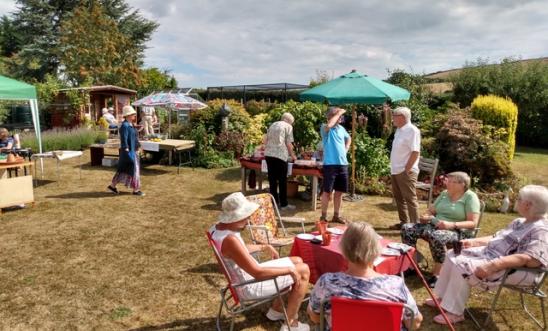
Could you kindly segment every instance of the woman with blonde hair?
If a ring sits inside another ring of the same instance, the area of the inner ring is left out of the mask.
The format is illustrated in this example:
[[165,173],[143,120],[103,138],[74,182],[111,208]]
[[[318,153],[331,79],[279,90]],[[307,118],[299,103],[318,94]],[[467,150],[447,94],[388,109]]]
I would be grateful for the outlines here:
[[341,239],[340,246],[341,251],[348,263],[348,268],[345,272],[329,273],[322,275],[316,283],[310,295],[308,313],[311,320],[316,323],[320,323],[320,309],[323,302],[329,328],[331,324],[331,310],[330,297],[342,297],[361,300],[368,300],[404,303],[412,309],[415,317],[412,321],[410,315],[404,314],[402,322],[405,327],[410,328],[413,324],[413,329],[417,329],[420,325],[422,318],[415,301],[402,278],[397,276],[378,274],[373,267],[373,262],[381,254],[381,249],[376,232],[369,224],[362,222],[354,222],[349,224]]

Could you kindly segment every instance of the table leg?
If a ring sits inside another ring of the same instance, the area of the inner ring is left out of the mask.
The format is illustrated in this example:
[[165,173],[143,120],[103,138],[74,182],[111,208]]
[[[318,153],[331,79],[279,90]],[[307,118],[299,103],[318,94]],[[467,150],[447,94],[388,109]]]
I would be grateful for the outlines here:
[[257,177],[258,181],[258,185],[259,191],[262,191],[263,187],[262,185],[263,181],[263,172],[260,170],[258,170],[258,175]]
[[173,151],[171,150],[169,150],[168,155],[168,165],[171,165],[172,163],[172,157]]
[[244,195],[246,192],[246,169],[245,167],[241,167],[241,190]]
[[312,203],[311,207],[313,211],[315,211],[317,207],[317,195],[318,181],[318,177],[316,176],[312,176]]

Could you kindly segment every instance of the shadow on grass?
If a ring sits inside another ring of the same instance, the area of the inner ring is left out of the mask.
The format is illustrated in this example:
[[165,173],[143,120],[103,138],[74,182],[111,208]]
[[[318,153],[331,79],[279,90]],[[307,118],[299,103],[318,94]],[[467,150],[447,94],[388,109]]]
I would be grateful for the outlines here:
[[[104,192],[92,191],[94,192],[75,192],[62,194],[58,195],[54,195],[46,196],[46,198],[72,199],[93,198],[115,197],[118,195],[116,195],[111,192],[105,190]],[[120,192],[119,196],[120,195],[131,195],[131,192]]]
[[208,204],[201,205],[200,208],[206,210],[221,211],[221,204],[222,200],[232,193],[234,192],[221,192],[223,193],[218,193],[213,195],[206,199],[212,201],[212,203]]
[[374,205],[376,206],[382,210],[385,211],[395,211],[397,210],[396,206],[395,206],[391,203],[378,203]]
[[39,179],[35,179],[34,182],[35,188],[38,187],[44,186],[53,183],[57,182],[53,180]]
[[207,263],[209,264],[204,264],[191,268],[185,270],[186,272],[199,273],[220,273],[219,271],[219,267],[217,263]]
[[217,180],[229,182],[238,181],[240,180],[240,169],[239,167],[237,168],[228,168],[218,173],[215,177],[216,181]]
[[[86,163],[88,164],[82,166],[82,177],[85,177],[85,170],[98,171],[110,172],[114,175],[117,169],[116,167],[93,166],[90,165],[90,163]],[[164,170],[160,169],[152,169],[147,167],[148,165],[144,166],[146,165],[141,164],[141,176],[163,175],[171,173],[171,171]],[[74,166],[74,168],[78,168],[80,166]],[[176,167],[172,168],[176,170]]]
[[[154,331],[165,330],[176,331],[186,330],[190,331],[199,330],[216,330],[216,317],[210,317],[208,318],[194,318],[182,320],[176,320],[165,324],[145,326],[140,328],[130,329],[130,331]],[[245,320],[236,321],[234,324],[234,330],[240,330],[253,325],[254,324],[259,324],[262,322],[252,316],[247,316],[247,314],[243,314]],[[221,320],[221,329],[228,329],[230,324],[230,318],[224,317]],[[253,314],[253,312],[249,312],[249,315]]]

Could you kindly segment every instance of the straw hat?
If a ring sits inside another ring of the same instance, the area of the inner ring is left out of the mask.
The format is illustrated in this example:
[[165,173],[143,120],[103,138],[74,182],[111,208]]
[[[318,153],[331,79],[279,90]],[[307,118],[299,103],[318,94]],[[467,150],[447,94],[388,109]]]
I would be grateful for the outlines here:
[[124,105],[122,112],[123,110],[122,116],[125,117],[129,116],[130,115],[136,114],[136,112],[132,106],[128,105],[126,105],[125,107]]
[[108,113],[109,110],[106,108],[102,108],[102,113],[103,115],[107,113]]
[[259,207],[259,205],[255,203],[250,201],[240,192],[236,192],[231,194],[224,199],[222,203],[222,213],[218,216],[218,222],[228,224],[237,222],[242,220],[252,215]]

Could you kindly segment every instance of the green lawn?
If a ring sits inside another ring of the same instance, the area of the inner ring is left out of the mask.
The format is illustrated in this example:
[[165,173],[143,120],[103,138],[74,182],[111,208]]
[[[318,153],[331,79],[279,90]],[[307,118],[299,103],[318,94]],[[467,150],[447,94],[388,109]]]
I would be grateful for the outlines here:
[[525,178],[527,183],[543,185],[548,186],[548,150],[544,149],[522,147],[518,147],[515,153],[512,163],[513,170],[521,177]]
[[[0,330],[213,330],[219,299],[219,289],[224,283],[205,239],[204,232],[216,220],[222,199],[228,194],[239,190],[239,168],[209,170],[184,168],[178,176],[176,168],[156,165],[143,169],[143,190],[148,195],[142,198],[125,193],[115,197],[105,190],[113,174],[113,169],[84,166],[83,179],[79,180],[77,160],[70,159],[62,163],[60,181],[55,174],[55,162],[45,161],[46,177],[35,190],[36,205],[27,209],[4,212],[0,218]],[[371,222],[381,235],[398,240],[399,234],[386,228],[396,222],[396,212],[388,197],[368,196],[364,201],[343,204],[344,215],[350,219]],[[517,307],[517,297],[504,293],[491,330],[533,330],[533,325]],[[544,179],[548,154],[519,149],[514,164],[531,178]],[[263,315],[266,306],[237,319],[236,330],[279,330],[279,324],[267,321]],[[421,330],[445,330],[430,321],[436,312],[422,303],[428,294],[415,277],[406,279],[425,319]],[[503,227],[517,215],[486,213],[480,234],[490,234]],[[307,218],[307,229],[312,229],[320,211],[309,211],[309,202],[291,201],[299,207],[294,215]],[[470,301],[472,307],[481,314],[488,305],[488,295],[475,292]],[[470,321],[457,326],[457,330],[474,330]],[[418,248],[424,253],[429,251],[422,242]],[[301,320],[306,321],[303,305]]]

